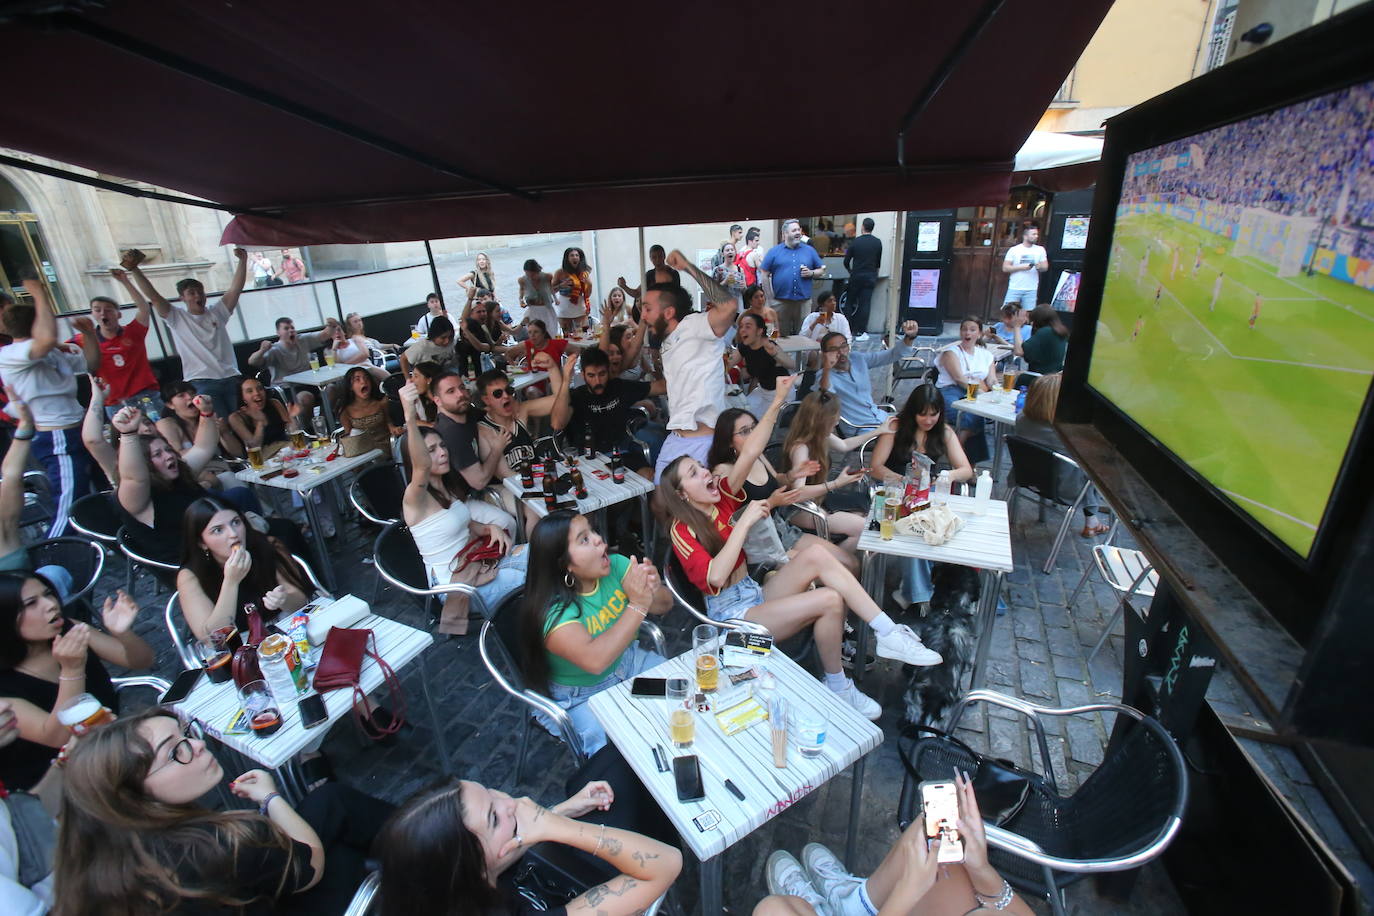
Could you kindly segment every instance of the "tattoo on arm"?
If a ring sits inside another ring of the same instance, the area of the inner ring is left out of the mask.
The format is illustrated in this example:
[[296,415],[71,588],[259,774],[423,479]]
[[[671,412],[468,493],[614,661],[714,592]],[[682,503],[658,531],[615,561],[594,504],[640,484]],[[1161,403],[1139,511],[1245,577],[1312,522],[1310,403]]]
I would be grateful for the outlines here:
[[660,858],[658,854],[647,853],[642,851],[636,851],[632,854],[632,858],[642,867],[646,867],[649,860]]
[[596,908],[609,897],[620,897],[640,884],[636,879],[626,876],[621,879],[621,885],[618,890],[613,890],[609,884],[600,884],[588,890],[582,895],[584,899],[583,908],[590,910]]
[[734,303],[734,297],[724,286],[717,282],[695,265],[689,262],[684,270],[701,285],[706,295],[707,301],[713,304],[729,302]]
[[607,853],[611,855],[618,855],[624,846],[620,840],[613,838],[606,838],[604,845]]

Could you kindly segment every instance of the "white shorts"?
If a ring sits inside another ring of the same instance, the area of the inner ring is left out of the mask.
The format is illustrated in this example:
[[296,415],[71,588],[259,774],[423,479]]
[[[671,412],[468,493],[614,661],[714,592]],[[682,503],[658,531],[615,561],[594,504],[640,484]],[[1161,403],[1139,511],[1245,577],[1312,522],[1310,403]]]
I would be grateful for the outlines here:
[[555,312],[560,319],[569,319],[582,318],[587,314],[582,301],[575,302],[560,293],[555,293]]

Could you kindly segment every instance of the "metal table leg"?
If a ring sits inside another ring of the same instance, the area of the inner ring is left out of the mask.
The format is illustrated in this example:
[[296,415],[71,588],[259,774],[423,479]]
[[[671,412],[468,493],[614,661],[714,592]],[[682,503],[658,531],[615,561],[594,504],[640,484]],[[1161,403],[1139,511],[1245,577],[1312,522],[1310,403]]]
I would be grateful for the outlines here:
[[445,774],[451,777],[455,776],[445,737],[445,723],[441,722],[438,716],[438,709],[433,701],[424,652],[418,658],[420,681],[427,708],[433,727],[435,740],[439,750]]
[[722,854],[718,854],[700,863],[700,889],[699,912],[704,916],[712,916],[723,913],[722,882]]
[[1003,573],[998,571],[985,570],[983,578],[983,593],[980,599],[979,618],[980,629],[971,680],[971,689],[976,689],[982,686],[986,673],[986,663],[996,618],[996,611],[1003,579]]
[[992,478],[995,492],[1001,478],[1003,441],[1008,429],[1008,425],[1000,421],[994,421],[993,461],[992,470]]
[[332,565],[321,522],[320,514],[314,501],[313,489],[300,491],[307,519],[310,525],[317,550],[316,562],[318,564],[317,572],[322,582],[331,593],[336,590],[337,586]]
[[845,850],[844,861],[851,873],[857,871],[857,864],[855,859],[857,842],[857,829],[862,803],[862,791],[866,768],[867,756],[861,756],[854,764],[849,818]]

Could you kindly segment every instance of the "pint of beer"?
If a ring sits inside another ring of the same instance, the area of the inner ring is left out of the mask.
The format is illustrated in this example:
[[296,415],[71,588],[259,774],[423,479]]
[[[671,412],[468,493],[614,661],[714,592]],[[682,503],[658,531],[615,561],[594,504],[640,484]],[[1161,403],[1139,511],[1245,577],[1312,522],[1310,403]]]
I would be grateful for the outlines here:
[[294,450],[304,450],[307,446],[306,437],[304,431],[298,428],[293,428],[290,432],[291,445]]
[[261,470],[264,466],[261,446],[249,446],[247,449],[247,456],[250,467],[255,470]]
[[1003,373],[1002,383],[1003,391],[1009,393],[1013,390],[1017,376],[1015,371],[1009,369]]
[[87,692],[76,696],[58,713],[58,721],[77,735],[85,734],[95,727],[114,721],[115,715],[95,697]]
[[980,382],[974,381],[969,381],[967,384],[967,399],[972,400],[976,400],[981,384]]
[[336,353],[332,350],[325,350],[325,362],[328,367],[333,367],[336,362]]

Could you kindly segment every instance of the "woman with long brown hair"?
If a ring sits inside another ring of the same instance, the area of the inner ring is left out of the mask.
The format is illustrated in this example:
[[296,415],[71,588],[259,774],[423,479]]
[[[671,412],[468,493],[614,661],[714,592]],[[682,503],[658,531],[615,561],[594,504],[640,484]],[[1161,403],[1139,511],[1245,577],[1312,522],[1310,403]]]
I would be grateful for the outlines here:
[[[826,497],[863,479],[864,469],[843,472],[833,480],[829,480],[830,456],[832,452],[848,453],[891,428],[893,420],[886,421],[883,426],[842,439],[835,433],[840,417],[839,398],[827,391],[815,391],[804,398],[784,440],[783,471],[790,481],[825,487]],[[830,511],[827,517],[829,532],[845,536],[841,546],[848,551],[855,551],[866,522],[865,515],[850,511]]]
[[[1064,451],[1063,442],[1053,425],[1063,374],[1055,372],[1035,380],[1028,389],[1024,406],[1015,423],[1014,434],[1037,442],[1060,453]],[[1084,538],[1092,538],[1108,532],[1109,528],[1098,519],[1097,510],[1100,506],[1100,496],[1094,487],[1090,486],[1082,504],[1084,524],[1081,534]],[[1065,472],[1074,475],[1061,481],[1065,492],[1075,493],[1087,480],[1081,471],[1071,471],[1065,465]]]
[[135,916],[139,914],[234,912],[338,913],[345,909],[363,875],[366,852],[392,807],[334,783],[314,789],[296,809],[278,792],[270,773],[250,770],[229,783],[231,793],[256,805],[258,810],[212,811],[196,801],[216,788],[224,774],[196,723],[183,724],[171,711],[157,708],[92,729],[73,747],[64,770],[64,792],[54,874],[56,916]]

